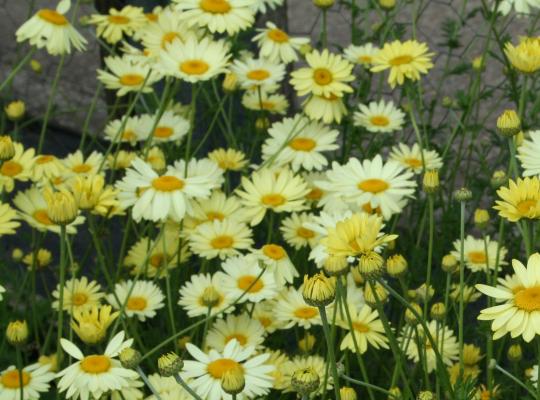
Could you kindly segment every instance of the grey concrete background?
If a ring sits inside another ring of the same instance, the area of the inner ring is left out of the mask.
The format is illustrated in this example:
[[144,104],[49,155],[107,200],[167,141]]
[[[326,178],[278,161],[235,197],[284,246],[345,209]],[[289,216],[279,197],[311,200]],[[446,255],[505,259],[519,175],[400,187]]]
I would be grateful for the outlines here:
[[[96,70],[99,66],[99,49],[93,37],[93,28],[78,28],[90,42],[85,53],[75,53],[67,57],[55,102],[57,106],[53,122],[75,131],[80,130],[88,108],[96,89]],[[28,17],[29,4],[34,3],[34,8],[55,7],[57,0],[1,0],[0,15],[0,34],[3,40],[0,41],[0,80],[5,78],[13,66],[30,48],[27,44],[18,45],[15,40],[15,31]],[[10,97],[3,100],[22,99],[27,103],[30,115],[42,115],[45,110],[51,83],[59,61],[59,57],[51,57],[44,51],[38,51],[33,58],[41,62],[43,69],[42,74],[36,74],[28,67],[24,68],[13,81],[13,91]],[[444,21],[449,18],[455,19],[463,1],[451,0],[427,0],[417,28],[419,40],[426,41],[434,52],[438,51],[443,38],[442,26]],[[322,20],[320,10],[314,7],[311,0],[288,0],[286,13],[272,13],[270,19],[280,18],[280,25],[285,25],[292,35],[312,36],[313,40],[317,40]],[[484,40],[487,28],[479,13],[474,19],[468,21],[464,27],[462,44],[467,46],[457,50],[450,62],[456,64],[462,61],[472,60],[478,53],[479,39]],[[328,41],[336,48],[347,46],[351,42],[350,29],[350,13],[346,6],[337,4],[328,12]],[[106,113],[106,106],[104,100],[100,97],[91,125],[93,132],[100,132]],[[444,82],[443,95],[454,95],[458,89],[464,89],[467,84],[461,77],[450,77]],[[500,64],[493,63],[488,65],[484,80],[489,85],[497,86],[501,83]],[[358,23],[358,27],[368,31],[382,20],[379,15],[374,14]],[[520,21],[510,22],[509,31],[514,39],[520,34],[524,34],[526,25]],[[87,1],[80,5],[78,15],[86,15],[94,12],[93,6]],[[427,92],[433,88],[438,79],[437,70],[426,81]],[[479,6],[481,0],[470,0],[467,6],[467,12],[471,11]],[[406,11],[396,17],[397,21],[406,22],[412,20]],[[368,0],[356,0],[359,5]],[[438,58],[437,65],[446,61]]]

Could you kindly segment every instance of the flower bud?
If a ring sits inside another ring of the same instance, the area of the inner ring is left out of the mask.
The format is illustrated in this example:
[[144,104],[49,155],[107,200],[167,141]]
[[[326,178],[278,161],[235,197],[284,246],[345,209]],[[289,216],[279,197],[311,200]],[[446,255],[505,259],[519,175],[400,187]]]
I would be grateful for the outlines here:
[[332,6],[335,2],[335,0],[313,0],[313,4],[318,7],[322,9],[326,9],[332,7]]
[[270,126],[270,120],[266,117],[258,117],[255,122],[255,128],[260,132],[266,132]]
[[300,350],[304,353],[310,353],[312,350],[316,342],[316,340],[315,336],[309,333],[305,333],[307,334],[303,338],[298,341],[298,346]]
[[431,318],[438,321],[443,321],[446,315],[446,308],[444,304],[445,303],[439,302],[433,304],[430,311]]
[[522,359],[523,355],[522,348],[520,344],[512,344],[508,349],[507,353],[507,357],[510,362],[518,362]]
[[47,205],[47,213],[50,220],[57,225],[68,225],[74,221],[78,214],[78,205],[72,193],[65,189],[53,192],[52,190],[46,189],[43,194]]
[[384,261],[381,255],[373,251],[368,254],[364,254],[360,255],[359,259],[358,270],[365,278],[369,279],[373,279],[378,277],[382,275],[384,271]]
[[335,300],[336,286],[335,278],[328,278],[323,273],[319,273],[311,277],[304,276],[303,294],[304,301],[309,305],[316,307],[323,307],[328,305]]
[[436,400],[436,396],[433,392],[429,391],[422,391],[418,393],[417,400]]
[[[412,303],[410,304],[411,308],[406,308],[405,315],[405,320],[408,324],[412,326],[416,325],[420,322],[418,318],[415,314],[415,313],[421,316],[422,316],[422,310],[421,306],[417,303]],[[415,312],[414,312],[410,309],[412,308]]]
[[119,354],[119,358],[121,365],[125,368],[130,369],[134,369],[138,366],[140,362],[142,357],[140,352],[130,347],[125,347]]
[[380,7],[386,10],[390,10],[394,8],[396,4],[396,0],[379,0],[379,3]]
[[357,286],[363,285],[365,282],[365,280],[363,276],[360,272],[357,266],[355,267],[351,267],[350,272],[351,270],[351,275],[354,281]]
[[402,399],[402,395],[401,390],[397,387],[393,387],[389,389],[389,393],[392,395],[387,397],[388,400],[398,400]]
[[11,137],[6,135],[2,135],[4,136],[0,136],[0,161],[5,161],[11,159],[15,154],[15,148],[12,141]]
[[328,276],[340,276],[346,274],[349,270],[349,265],[347,257],[337,256],[328,256],[325,260],[323,264],[323,268],[325,272]]
[[299,49],[300,54],[301,54],[304,56],[312,52],[313,50],[311,44],[307,43],[303,44],[302,44]]
[[388,275],[394,277],[398,277],[403,275],[407,271],[408,265],[407,260],[400,254],[395,254],[391,256],[386,260],[386,268]]
[[58,367],[57,357],[55,353],[50,355],[41,355],[38,359],[38,363],[41,365],[45,365],[49,366],[49,370],[53,372],[58,372],[59,368]]
[[224,91],[228,92],[232,92],[236,90],[238,87],[238,80],[237,75],[231,72],[230,72],[225,75],[223,82],[223,87]]
[[468,201],[472,199],[472,192],[467,188],[463,187],[459,189],[455,191],[454,190],[453,196],[456,201],[460,202],[464,202]]
[[24,255],[23,251],[19,248],[14,248],[12,252],[12,260],[16,262],[20,261],[23,257]]
[[341,387],[340,390],[340,394],[341,400],[357,400],[358,397],[356,392],[355,391],[352,387]]
[[221,295],[220,294],[213,286],[209,286],[204,289],[201,297],[201,301],[206,307],[210,308],[214,307],[219,303],[221,299]]
[[307,395],[317,390],[320,384],[320,378],[316,371],[311,367],[297,369],[292,375],[291,379],[291,383],[292,389],[302,395]]
[[487,225],[489,221],[489,212],[485,209],[476,209],[474,213],[474,222],[476,226],[480,229],[484,229]]
[[451,254],[444,255],[441,264],[442,270],[448,273],[453,273],[457,271],[459,266],[458,260],[455,256]]
[[497,118],[497,129],[499,130],[500,134],[506,137],[511,137],[519,133],[521,129],[521,121],[518,115],[515,110],[506,110]]
[[485,65],[484,58],[483,56],[476,56],[472,61],[472,68],[477,71],[482,71],[485,69]]
[[495,189],[499,188],[501,186],[505,185],[508,181],[508,177],[505,171],[503,170],[496,170],[493,174],[490,181],[491,187]]
[[227,394],[232,395],[236,395],[242,392],[245,386],[245,379],[242,367],[238,366],[237,368],[234,368],[225,372],[221,378],[221,387]]
[[378,302],[383,303],[388,299],[388,293],[384,287],[379,283],[377,282],[373,284],[367,284],[364,289],[364,298],[366,303],[374,308]]
[[27,322],[24,320],[17,320],[9,323],[6,330],[6,338],[9,343],[14,346],[20,346],[26,343],[29,334]]
[[425,302],[429,301],[433,296],[435,292],[435,291],[432,285],[427,286],[426,283],[424,283],[416,289],[417,297],[420,301]]
[[444,96],[442,100],[442,106],[446,108],[452,109],[457,108],[457,103],[455,99],[449,96]]
[[173,376],[179,373],[182,369],[184,364],[181,358],[174,352],[170,352],[159,357],[158,362],[158,368],[159,372],[162,376],[167,377]]
[[8,119],[12,121],[18,121],[24,116],[26,108],[25,109],[25,104],[23,101],[17,100],[18,101],[13,101],[6,105],[4,109]]
[[427,171],[426,171],[423,177],[423,188],[426,193],[431,194],[437,192],[440,186],[439,179],[439,175],[438,170],[429,170]]
[[40,74],[42,71],[42,66],[40,62],[38,60],[32,59],[30,62],[30,66],[32,70],[33,71],[38,74]]

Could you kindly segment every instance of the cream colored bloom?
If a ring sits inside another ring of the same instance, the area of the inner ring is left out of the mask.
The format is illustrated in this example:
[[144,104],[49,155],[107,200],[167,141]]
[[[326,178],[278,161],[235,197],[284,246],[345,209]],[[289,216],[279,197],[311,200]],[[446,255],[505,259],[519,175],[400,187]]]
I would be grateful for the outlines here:
[[108,14],[95,14],[91,15],[88,22],[92,24],[96,25],[97,36],[101,37],[111,44],[115,44],[121,40],[124,36],[131,36],[147,23],[147,20],[141,7],[136,7],[128,5],[120,9],[110,8]]
[[262,58],[257,59],[253,58],[249,58],[244,60],[238,59],[234,61],[230,68],[231,72],[235,74],[241,87],[245,89],[268,91],[272,91],[273,88],[283,80],[285,73],[285,68],[283,64],[274,63],[266,59]]
[[0,167],[0,191],[10,192],[14,189],[15,181],[19,181],[26,182],[31,178],[32,174],[33,166],[35,162],[35,150],[31,148],[25,150],[22,144],[18,143],[14,143],[15,154],[8,160],[3,161]]
[[284,31],[271,22],[266,22],[266,27],[261,29],[257,29],[258,34],[253,37],[252,41],[256,42],[259,48],[260,56],[274,62],[282,62],[286,64],[297,61],[298,57],[297,53],[302,45],[309,43],[309,39],[304,37],[291,37]]
[[362,126],[370,132],[377,133],[385,133],[400,130],[404,122],[405,115],[399,108],[395,107],[392,101],[385,102],[384,100],[377,102],[372,102],[367,105],[361,104],[358,105],[359,110],[354,113],[354,124],[357,126]]
[[222,221],[215,220],[204,223],[197,226],[190,235],[189,242],[191,251],[203,258],[210,259],[218,257],[222,259],[239,254],[242,251],[249,250],[253,244],[252,233],[251,229],[244,223],[231,219],[226,219]]
[[16,211],[12,208],[11,208],[9,204],[0,202],[0,236],[15,234],[17,229],[21,224],[17,221],[18,217]]
[[206,274],[192,275],[190,280],[183,286],[179,290],[180,298],[178,303],[187,313],[189,317],[194,317],[207,315],[210,308],[211,314],[222,312],[229,313],[233,311],[235,307],[228,307],[236,300],[230,292],[223,290],[221,276]]
[[420,174],[424,168],[424,162],[425,164],[425,170],[439,170],[443,165],[442,160],[436,150],[423,150],[423,160],[422,157],[422,153],[417,143],[415,143],[410,147],[403,143],[399,143],[395,146],[391,148],[390,159],[396,161],[406,168],[412,171],[416,174]]
[[[464,260],[467,266],[472,272],[487,271],[488,269],[493,270],[507,264],[505,260],[507,249],[496,241],[491,241],[489,235],[483,239],[481,238],[477,239],[468,234],[464,241]],[[454,249],[451,253],[456,259],[460,260],[461,241],[458,239],[453,243]],[[498,260],[498,266],[496,265]]]
[[237,315],[229,315],[223,319],[218,319],[209,331],[206,339],[206,343],[209,347],[219,351],[223,351],[225,347],[231,340],[236,339],[241,347],[252,346],[259,349],[265,339],[266,333],[260,322],[250,317],[247,313]]
[[150,281],[138,280],[134,281],[128,280],[115,284],[114,294],[110,294],[105,298],[115,309],[120,310],[122,307],[126,317],[136,317],[143,322],[147,319],[153,318],[156,314],[156,311],[164,307],[164,301],[165,297],[159,287],[154,283]]

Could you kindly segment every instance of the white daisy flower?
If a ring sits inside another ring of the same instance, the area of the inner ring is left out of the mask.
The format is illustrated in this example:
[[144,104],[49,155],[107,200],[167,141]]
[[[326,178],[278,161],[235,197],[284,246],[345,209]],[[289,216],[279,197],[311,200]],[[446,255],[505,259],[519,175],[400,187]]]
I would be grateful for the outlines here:
[[439,170],[443,165],[442,160],[436,150],[423,150],[423,161],[422,158],[422,153],[418,144],[416,143],[411,147],[403,143],[398,143],[397,145],[392,147],[389,158],[399,163],[404,167],[412,171],[416,174],[420,174],[423,170],[423,163],[425,163],[425,170]]
[[154,143],[158,143],[176,141],[182,140],[188,132],[190,128],[189,120],[169,110],[164,112],[156,124],[156,115],[145,114],[139,117],[138,125],[139,136],[140,136],[142,140],[150,140]]
[[307,98],[302,104],[303,111],[308,117],[314,120],[319,120],[327,124],[335,122],[339,124],[344,116],[348,115],[348,110],[344,103],[342,98],[332,94],[326,96],[322,95],[313,95]]
[[244,374],[245,386],[239,398],[244,399],[254,398],[266,395],[272,387],[273,381],[272,373],[275,367],[265,364],[269,357],[266,353],[255,355],[255,348],[251,346],[241,347],[237,340],[231,340],[225,347],[222,353],[212,349],[207,354],[191,343],[186,344],[186,349],[195,361],[188,360],[184,361],[183,377],[188,379],[194,378],[190,385],[204,400],[232,400],[232,396],[223,391],[221,387],[221,378],[226,372],[242,370]]
[[86,158],[81,151],[77,150],[76,152],[68,154],[62,161],[65,168],[65,177],[68,179],[74,176],[89,176],[98,174],[101,167],[101,173],[103,173],[104,167],[104,155],[98,151],[94,151]]
[[[216,314],[223,311],[229,313],[234,310],[234,307],[226,308],[236,300],[232,296],[229,291],[223,290],[220,277],[215,274],[211,276],[210,274],[199,274],[191,276],[191,280],[179,289],[180,298],[178,304],[185,309],[189,317],[194,317],[208,314],[209,306],[211,309],[211,314]],[[207,299],[211,301],[207,304]]]
[[265,339],[266,333],[262,325],[258,320],[250,318],[247,312],[239,315],[229,315],[223,319],[219,319],[214,323],[212,327],[208,332],[206,339],[206,345],[218,351],[223,351],[225,347],[231,340],[236,339],[241,347],[251,347],[260,348]]
[[112,120],[106,126],[104,130],[104,136],[105,140],[117,143],[128,143],[132,146],[136,145],[138,141],[142,140],[140,133],[140,121],[138,116],[130,116],[130,117]]
[[191,233],[189,237],[189,241],[192,252],[207,259],[219,257],[221,259],[239,254],[243,250],[249,250],[253,243],[251,229],[244,223],[231,219],[224,219],[223,221],[217,220],[211,221],[198,225]]
[[[156,373],[154,374],[148,375],[148,381],[152,386],[159,396],[161,400],[192,400],[193,398],[176,380],[174,377],[164,377]],[[145,400],[159,400],[154,394],[145,398]]]
[[380,49],[372,44],[368,43],[361,46],[354,45],[350,45],[344,49],[344,55],[346,59],[355,64],[358,64],[366,67],[370,67],[373,61],[373,58]]
[[517,157],[520,161],[523,169],[523,176],[532,176],[536,175],[540,176],[540,157],[537,156],[540,154],[540,129],[535,131],[529,131],[528,134],[529,138],[524,140],[518,148],[518,152]]
[[236,76],[242,88],[247,89],[259,89],[263,91],[271,91],[279,83],[283,80],[285,73],[285,65],[274,63],[266,59],[260,58],[261,59],[248,58],[250,59],[242,60],[238,59],[231,65],[230,69]]
[[277,244],[272,243],[264,245],[259,249],[252,253],[254,255],[265,265],[267,269],[273,273],[278,285],[285,285],[285,283],[292,283],[294,279],[299,276],[299,274],[284,248]]
[[[499,246],[498,242],[490,240],[490,236],[489,235],[485,237],[485,243],[483,238],[479,238],[477,239],[468,234],[464,241],[464,260],[468,268],[473,272],[486,271],[495,269],[497,260],[499,263],[499,267],[507,264],[507,261],[504,260],[508,250],[503,246]],[[456,259],[460,259],[461,242],[459,239],[453,242],[454,248],[451,253]]]
[[66,392],[64,397],[69,398],[86,400],[91,396],[94,398],[99,398],[104,394],[112,390],[120,390],[131,386],[131,381],[138,378],[138,374],[134,370],[124,368],[116,358],[122,349],[131,346],[133,339],[124,341],[125,333],[121,331],[113,337],[107,346],[103,354],[93,354],[85,356],[79,348],[73,343],[63,338],[61,340],[61,345],[64,350],[77,361],[58,373],[57,375],[60,379],[58,383],[58,389],[60,393]]
[[284,329],[288,329],[297,325],[303,328],[308,329],[315,325],[321,325],[322,323],[318,308],[306,304],[303,298],[300,287],[298,290],[293,287],[289,287],[281,291],[274,301],[273,300],[275,317],[280,325],[282,325]]
[[[514,9],[516,13],[521,14],[527,15],[532,13],[534,8],[540,8],[540,0],[503,0],[499,2],[497,10],[503,14],[503,15],[507,15]],[[496,1],[491,1],[494,3]]]
[[284,31],[280,29],[272,22],[266,22],[266,28],[257,29],[258,34],[254,36],[252,40],[258,44],[260,56],[274,62],[282,62],[286,64],[297,61],[298,57],[297,53],[301,46],[309,43],[309,38],[303,37],[291,37]]
[[279,114],[281,115],[286,113],[289,107],[289,102],[283,94],[275,93],[269,93],[265,91],[259,91],[249,90],[244,93],[242,99],[242,105],[250,110],[261,111],[263,110],[271,114]]
[[[63,290],[63,310],[67,311],[70,314],[100,305],[101,300],[104,296],[100,284],[96,281],[89,281],[85,275],[80,278],[73,278],[66,281]],[[54,300],[51,305],[54,309],[58,310],[59,306],[60,288],[58,284],[52,294]]]
[[367,105],[361,104],[357,105],[359,110],[354,113],[354,122],[355,126],[362,126],[370,132],[377,133],[383,133],[392,132],[401,129],[404,122],[405,114],[400,109],[396,107],[392,101],[385,102],[383,99],[378,102],[371,102]]
[[231,257],[221,263],[221,268],[225,271],[216,273],[220,280],[223,290],[227,292],[235,299],[242,297],[238,302],[251,302],[255,303],[260,301],[274,298],[278,292],[278,288],[273,273],[262,268],[261,267],[257,258],[251,255],[243,256]]
[[165,298],[160,288],[154,283],[150,281],[139,280],[134,282],[130,279],[116,284],[114,294],[110,294],[105,298],[115,309],[120,310],[123,305],[125,314],[129,317],[136,316],[139,320],[144,322],[148,318],[152,318],[156,315],[156,311],[164,307],[163,301]]
[[281,221],[280,231],[281,231],[284,240],[291,246],[297,250],[307,246],[311,247],[315,246],[318,241],[316,232],[306,226],[312,219],[313,215],[308,213],[292,213],[291,215]]
[[255,11],[263,14],[267,12],[267,7],[273,10],[277,7],[283,5],[284,0],[256,0],[256,1],[253,7]]
[[274,309],[274,304],[273,300],[269,300],[256,303],[255,304],[252,315],[252,318],[260,322],[264,329],[268,334],[272,333],[279,329],[283,329],[283,324],[275,318]]
[[331,151],[338,148],[337,139],[339,132],[315,121],[311,121],[298,113],[294,118],[286,118],[279,122],[274,123],[268,130],[269,137],[267,138],[262,146],[262,157],[264,162],[271,160],[272,165],[281,166],[290,164],[293,171],[298,171],[301,167],[308,171],[314,170],[320,170],[328,164],[327,158],[321,153]]
[[[55,374],[50,371],[50,365],[44,365],[37,363],[23,367],[21,372],[13,365],[0,372],[0,400],[35,400],[40,398],[40,393],[45,393],[49,392],[50,382],[55,378]],[[22,383],[22,393],[21,390],[21,381]]]

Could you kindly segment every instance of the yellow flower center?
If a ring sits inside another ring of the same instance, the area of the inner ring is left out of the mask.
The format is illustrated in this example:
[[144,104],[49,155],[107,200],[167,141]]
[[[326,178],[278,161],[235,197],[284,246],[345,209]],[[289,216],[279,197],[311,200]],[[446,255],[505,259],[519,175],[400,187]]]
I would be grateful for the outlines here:
[[357,58],[360,63],[367,64],[368,64],[372,62],[372,57],[370,56],[364,55]]
[[381,214],[381,210],[379,206],[374,209],[369,201],[362,206],[362,210],[369,214],[378,213],[376,214]]
[[184,181],[174,176],[165,175],[160,177],[156,178],[152,181],[152,186],[155,190],[163,192],[170,192],[184,189],[185,183]]
[[15,161],[9,160],[10,161],[5,161],[0,168],[0,173],[5,176],[12,177],[17,175],[23,171],[23,168],[21,164]]
[[218,220],[220,221],[224,220],[225,216],[223,213],[216,211],[211,211],[207,213],[207,219],[210,221]]
[[266,317],[259,317],[258,320],[264,328],[266,328],[270,326],[272,322],[272,320],[270,318]]
[[44,209],[39,209],[41,210],[36,210],[33,214],[34,219],[36,220],[40,223],[44,225],[53,225],[53,223],[50,219],[46,210]]
[[155,268],[158,268],[162,266],[163,262],[165,259],[163,255],[164,254],[155,254],[150,257],[149,262],[150,265]]
[[[14,369],[6,372],[2,375],[0,381],[3,387],[10,389],[16,389],[20,388],[21,379],[21,375],[18,370]],[[22,384],[24,388],[30,382],[31,378],[30,374],[22,370]]]
[[139,311],[145,310],[147,306],[147,301],[145,298],[138,296],[133,296],[129,298],[126,306],[128,310]]
[[286,255],[286,251],[282,248],[284,247],[274,244],[267,244],[262,247],[262,250],[263,254],[270,258],[274,260],[279,260],[283,259]]
[[318,68],[316,69],[315,69],[313,74],[313,78],[317,84],[322,86],[330,84],[333,80],[332,72],[325,68]]
[[120,76],[119,80],[122,85],[127,86],[136,86],[141,84],[144,82],[144,78],[142,75],[138,74],[125,74],[121,76]]
[[268,194],[263,196],[261,200],[263,204],[272,207],[276,207],[282,205],[286,202],[286,198],[280,194]]
[[144,15],[149,21],[154,22],[158,21],[159,18],[157,14],[152,13],[148,13]]
[[370,123],[375,126],[383,127],[388,126],[390,122],[388,118],[386,116],[382,115],[376,115],[370,118]]
[[422,166],[422,161],[416,158],[407,158],[403,161],[412,168],[417,168]]
[[158,126],[154,131],[154,136],[158,138],[166,138],[170,137],[173,133],[174,131],[171,127],[163,126]]
[[125,130],[122,135],[122,139],[127,141],[131,141],[136,139],[136,135],[134,131],[132,130]]
[[243,371],[242,365],[235,361],[231,359],[226,358],[222,358],[211,362],[208,364],[207,369],[208,373],[215,379],[221,379],[224,374],[228,372],[233,372],[239,370]]
[[234,245],[234,240],[231,236],[227,235],[221,235],[216,237],[211,240],[210,245],[215,249],[221,249],[230,248]]
[[318,200],[323,196],[323,192],[321,189],[317,188],[314,188],[306,195],[307,199],[312,200]]
[[252,80],[262,81],[270,77],[270,73],[266,70],[262,69],[258,69],[250,71],[247,73],[247,77]]
[[43,156],[39,156],[36,160],[36,164],[40,165],[45,164],[51,162],[55,160],[55,156],[51,155],[41,155]]
[[120,15],[111,15],[107,18],[110,23],[120,25],[124,25],[130,23],[130,19],[127,17]]
[[314,237],[315,236],[315,232],[309,229],[303,227],[299,227],[296,232],[299,237],[306,239],[310,239]]
[[366,333],[370,331],[369,327],[367,325],[360,322],[353,322],[352,325],[355,331],[362,333]]
[[107,372],[111,367],[111,362],[108,356],[102,355],[88,355],[80,362],[80,366],[83,371],[89,374],[99,374]]
[[262,101],[261,103],[262,109],[267,110],[273,110],[275,107],[275,103],[274,103],[270,101]]
[[288,42],[289,38],[288,34],[283,31],[283,30],[276,28],[269,30],[267,34],[268,38],[274,41],[279,43],[283,43]]
[[237,285],[239,289],[248,293],[256,293],[262,290],[264,286],[264,282],[256,276],[250,275],[245,275],[240,277],[237,281]]
[[193,59],[195,60],[190,60],[182,62],[180,66],[181,71],[188,75],[201,75],[208,71],[209,65],[205,61],[201,60]]
[[76,173],[85,173],[89,172],[92,168],[92,166],[84,163],[78,165],[76,165],[72,167],[72,171]]
[[301,151],[308,152],[312,150],[312,149],[316,147],[316,142],[310,138],[298,137],[289,142],[289,147],[297,151]]
[[86,303],[88,299],[88,296],[84,293],[74,293],[72,296],[72,304],[75,306],[80,306]]
[[486,261],[486,254],[482,251],[472,251],[467,254],[468,258],[472,263],[477,264],[484,264]]
[[65,16],[52,9],[43,9],[39,11],[38,11],[37,15],[42,19],[46,21],[55,25],[61,26],[68,25],[68,21]]
[[367,179],[357,184],[358,189],[363,190],[361,191],[377,194],[385,191],[389,188],[389,184],[383,180],[375,178],[370,178],[372,179]]
[[226,14],[231,10],[231,6],[227,0],[201,0],[200,4],[200,8],[205,11],[214,14]]
[[389,64],[393,66],[400,66],[402,65],[411,63],[413,61],[413,57],[409,55],[403,55],[395,57],[393,59],[389,60]]
[[520,202],[516,205],[516,207],[518,212],[522,215],[527,215],[533,211],[536,207],[537,205],[537,201],[535,200],[525,200]]
[[529,312],[540,311],[540,286],[533,286],[535,287],[526,288],[518,292],[514,296],[514,302],[517,307],[522,310]]
[[318,310],[314,307],[304,306],[306,307],[302,307],[298,308],[294,311],[294,315],[298,318],[303,319],[310,319],[314,317],[318,314]]
[[172,43],[176,38],[180,39],[180,37],[177,32],[166,32],[162,37],[161,43],[161,47],[164,49],[167,44]]
[[247,337],[245,335],[238,333],[234,333],[236,334],[233,334],[226,336],[225,341],[225,343],[227,343],[232,340],[235,339],[239,342],[239,344],[243,346],[246,345],[247,341]]

